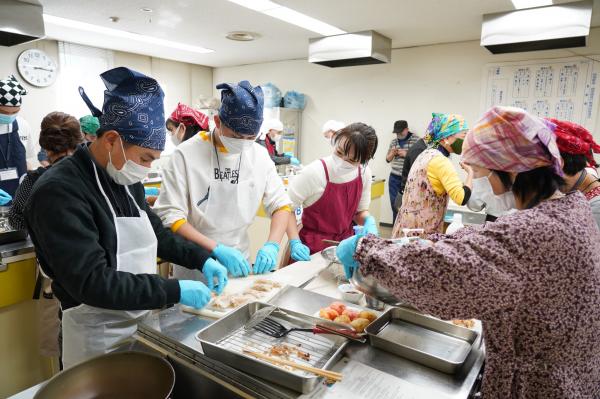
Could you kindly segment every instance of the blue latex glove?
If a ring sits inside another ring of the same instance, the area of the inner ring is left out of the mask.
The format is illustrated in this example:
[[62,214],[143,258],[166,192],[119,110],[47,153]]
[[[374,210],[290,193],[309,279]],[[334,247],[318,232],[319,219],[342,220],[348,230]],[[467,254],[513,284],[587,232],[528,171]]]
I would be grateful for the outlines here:
[[300,165],[300,161],[295,157],[291,157],[290,161],[291,165],[298,166]]
[[340,261],[343,265],[345,273],[347,279],[351,278],[353,274],[355,269],[359,266],[357,261],[353,257],[355,253],[358,240],[362,237],[359,235],[355,235],[340,242],[336,250],[336,255]]
[[363,233],[364,235],[371,234],[378,236],[379,236],[379,233],[375,219],[373,216],[368,216],[367,218],[366,216],[363,226]]
[[12,201],[12,196],[6,192],[4,190],[0,189],[0,205],[5,205]]
[[258,251],[254,265],[254,274],[261,274],[266,273],[274,269],[276,265],[278,253],[280,248],[279,244],[272,242],[268,242]]
[[291,258],[296,261],[311,261],[310,255],[310,251],[308,247],[302,243],[300,239],[290,239],[291,253]]
[[[211,258],[209,258],[205,263],[203,267],[203,273],[207,280],[207,285],[209,289],[215,291],[219,296],[227,284],[228,281],[227,276],[227,269],[217,261]],[[216,286],[214,280],[216,278],[218,282]]]
[[209,288],[204,284],[202,282],[190,280],[179,280],[180,292],[180,302],[181,304],[199,309],[207,305],[211,298],[211,293]]
[[146,197],[147,196],[158,196],[159,194],[159,189],[156,187],[145,187],[144,189]]
[[284,152],[284,156],[290,157],[290,158],[294,157],[293,153],[291,152]]
[[223,266],[225,266],[231,275],[235,277],[246,276],[250,273],[250,267],[249,263],[241,252],[237,249],[220,244],[219,243],[212,253],[211,256],[215,257]]

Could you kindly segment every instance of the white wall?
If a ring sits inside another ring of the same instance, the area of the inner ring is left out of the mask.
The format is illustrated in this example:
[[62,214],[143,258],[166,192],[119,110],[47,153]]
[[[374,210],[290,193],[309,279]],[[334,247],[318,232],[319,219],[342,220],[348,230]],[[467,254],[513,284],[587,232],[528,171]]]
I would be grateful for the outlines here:
[[[398,119],[407,119],[412,130],[422,136],[431,117],[431,112],[449,112],[463,114],[469,123],[473,124],[480,115],[480,99],[482,70],[485,64],[494,62],[567,57],[576,54],[600,54],[600,29],[593,29],[588,47],[576,49],[500,55],[493,55],[480,47],[477,41],[393,50],[391,64],[343,68],[329,68],[310,64],[304,60],[299,60],[214,69],[213,78],[215,84],[225,81],[249,80],[254,84],[273,82],[284,92],[293,89],[307,94],[308,100],[303,114],[302,159],[304,164],[329,152],[330,148],[320,133],[321,125],[328,119],[338,119],[346,122],[361,121],[372,125],[378,133],[381,142],[372,166],[376,176],[388,178],[389,168],[385,161],[386,150],[392,137],[391,133],[393,122]],[[391,211],[388,199],[382,202],[382,222],[391,223]]]
[[[157,79],[165,91],[165,113],[168,117],[179,101],[191,105],[199,95],[212,95],[212,68],[129,53],[114,52],[114,66],[125,66],[149,75]],[[29,93],[24,99],[21,114],[30,124],[34,129],[38,129],[44,116],[50,112],[58,110],[58,95],[79,95],[75,93],[59,93],[59,87],[57,83],[46,88],[38,88],[25,84],[17,72],[16,61],[19,54],[26,49],[33,48],[38,48],[46,52],[58,63],[58,45],[56,41],[48,40],[42,40],[19,46],[7,47],[0,47],[0,79],[10,74],[14,74],[26,87]]]

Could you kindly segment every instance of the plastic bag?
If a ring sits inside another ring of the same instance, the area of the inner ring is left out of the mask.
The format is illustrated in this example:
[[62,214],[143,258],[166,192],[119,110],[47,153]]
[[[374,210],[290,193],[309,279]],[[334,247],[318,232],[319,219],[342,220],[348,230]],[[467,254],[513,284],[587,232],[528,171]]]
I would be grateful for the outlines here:
[[304,109],[305,105],[305,95],[301,93],[294,91],[287,91],[284,96],[284,108]]
[[282,94],[278,87],[273,84],[269,82],[261,86],[264,96],[264,106],[268,108],[280,107],[282,96]]

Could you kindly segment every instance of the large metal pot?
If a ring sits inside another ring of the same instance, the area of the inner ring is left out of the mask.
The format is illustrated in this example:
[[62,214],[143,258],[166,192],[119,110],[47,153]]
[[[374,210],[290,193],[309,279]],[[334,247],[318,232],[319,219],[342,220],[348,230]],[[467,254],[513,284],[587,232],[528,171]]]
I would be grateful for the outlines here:
[[173,390],[175,380],[175,371],[169,362],[163,358],[156,355],[140,352],[129,351],[102,355],[83,362],[58,374],[48,381],[35,395],[33,399],[94,399],[99,398],[110,399],[167,399]]

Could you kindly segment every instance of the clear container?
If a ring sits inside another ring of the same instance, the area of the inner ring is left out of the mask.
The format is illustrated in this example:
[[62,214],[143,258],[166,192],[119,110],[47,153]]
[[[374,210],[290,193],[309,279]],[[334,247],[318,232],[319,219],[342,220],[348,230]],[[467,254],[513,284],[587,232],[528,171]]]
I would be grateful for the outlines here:
[[446,231],[446,234],[452,234],[464,227],[462,220],[462,214],[460,213],[454,213],[452,222],[451,222]]

